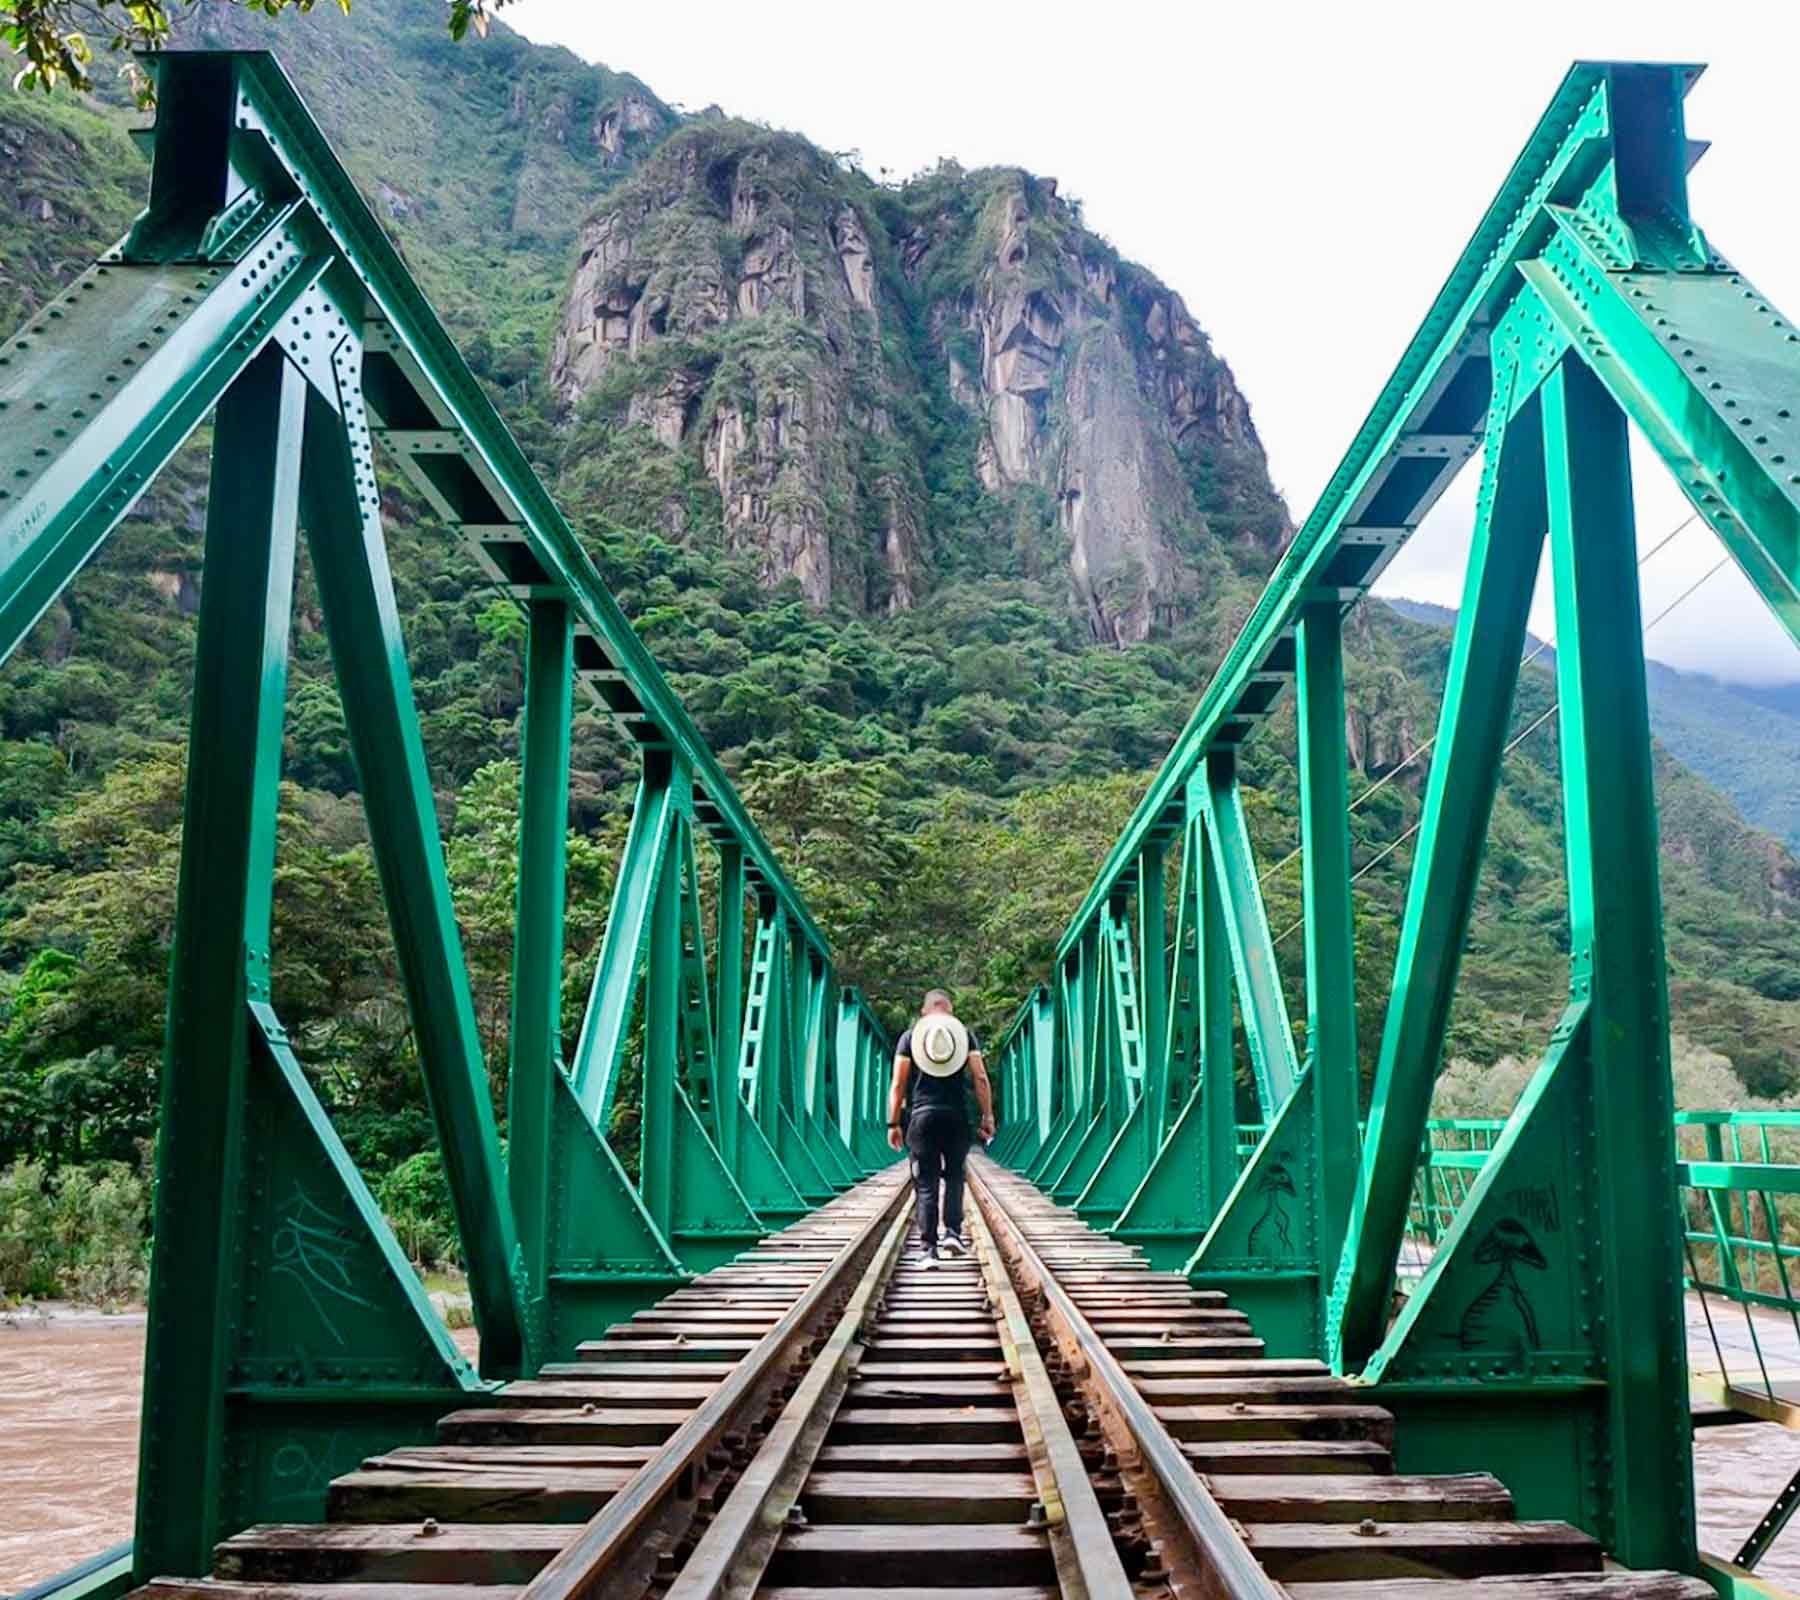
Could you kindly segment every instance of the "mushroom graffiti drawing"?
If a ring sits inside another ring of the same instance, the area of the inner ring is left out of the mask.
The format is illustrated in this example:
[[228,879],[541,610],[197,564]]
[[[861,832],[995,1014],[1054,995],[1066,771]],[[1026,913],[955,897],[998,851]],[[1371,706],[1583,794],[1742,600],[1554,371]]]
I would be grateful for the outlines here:
[[1293,1177],[1284,1159],[1276,1158],[1259,1178],[1257,1188],[1263,1199],[1263,1209],[1249,1230],[1248,1247],[1252,1254],[1291,1254],[1293,1249],[1289,1217],[1284,1198],[1292,1199],[1297,1193]]
[[1540,1343],[1535,1313],[1516,1273],[1521,1264],[1542,1272],[1549,1265],[1529,1230],[1514,1218],[1503,1218],[1490,1229],[1475,1251],[1475,1262],[1499,1268],[1492,1281],[1470,1302],[1461,1319],[1459,1337],[1462,1348],[1466,1350],[1493,1344],[1493,1322],[1509,1305],[1516,1314],[1527,1347],[1535,1349]]

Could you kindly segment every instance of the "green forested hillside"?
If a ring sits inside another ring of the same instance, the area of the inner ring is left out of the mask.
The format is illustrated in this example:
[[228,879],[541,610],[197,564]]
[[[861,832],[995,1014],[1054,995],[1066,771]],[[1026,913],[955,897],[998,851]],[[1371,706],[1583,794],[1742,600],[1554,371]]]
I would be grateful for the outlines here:
[[[1290,526],[1230,372],[1171,291],[1082,226],[1078,206],[1029,173],[940,168],[886,188],[792,136],[712,114],[680,117],[639,82],[507,34],[453,48],[430,0],[390,0],[291,22],[268,35],[724,762],[832,938],[843,971],[897,1025],[924,985],[949,983],[975,1026],[991,1034],[1045,968],[1067,916],[1250,605]],[[204,440],[195,442],[0,673],[0,1160],[141,1162],[153,1124],[205,488]],[[276,1004],[356,1155],[396,1208],[413,1202],[429,1132],[318,614],[304,571],[297,612],[276,917]],[[505,1061],[521,626],[514,603],[485,589],[453,541],[395,481],[383,497],[401,606],[496,1095]],[[1800,1089],[1800,984],[1791,967],[1800,867],[1706,784],[1665,757],[1659,775],[1677,1030],[1723,1054],[1758,1095]],[[1479,1064],[1537,1049],[1562,1001],[1567,955],[1553,720],[1510,757],[1450,1051]],[[143,185],[122,112],[0,94],[0,316],[15,322],[126,224]],[[1444,636],[1366,607],[1350,636],[1354,789],[1390,770],[1434,731]],[[577,1027],[633,788],[628,751],[596,720],[576,735],[565,1026]],[[1403,846],[1358,883],[1364,1060],[1373,1060],[1409,852]],[[1252,749],[1250,818],[1268,864],[1293,845],[1291,711]],[[1369,861],[1417,817],[1421,760],[1354,814],[1357,861]],[[1291,866],[1266,884],[1277,932],[1299,916]],[[227,12],[197,42],[254,43],[253,22]],[[1297,1022],[1304,1017],[1297,938],[1281,945]],[[1549,680],[1529,676],[1518,726],[1548,705]]]
[[[1701,673],[1680,670],[1658,661],[1649,661],[1647,674],[1651,722],[1656,736],[1678,760],[1730,798],[1745,819],[1779,839],[1790,852],[1800,851],[1800,787],[1794,780],[1800,769],[1800,683],[1762,688],[1727,683]],[[1454,624],[1454,611],[1429,603],[1395,598],[1387,602],[1395,611],[1416,621],[1447,628]],[[1555,654],[1547,649],[1538,656],[1537,671],[1554,671]]]

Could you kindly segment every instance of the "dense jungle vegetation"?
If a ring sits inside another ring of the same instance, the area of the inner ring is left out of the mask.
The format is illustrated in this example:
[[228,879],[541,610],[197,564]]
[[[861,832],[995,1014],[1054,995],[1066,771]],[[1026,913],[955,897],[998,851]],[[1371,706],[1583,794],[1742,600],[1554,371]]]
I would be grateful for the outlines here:
[[[358,97],[387,121],[354,127],[327,81],[307,90],[365,186],[401,194],[382,210],[487,389],[560,497],[622,604],[697,719],[832,941],[843,981],[861,986],[896,1027],[925,986],[947,985],[975,1027],[993,1037],[1047,965],[1067,918],[1254,599],[1272,558],[1228,525],[1248,492],[1240,482],[1196,482],[1197,504],[1220,508],[1186,546],[1206,592],[1171,629],[1126,649],[1095,644],[1070,607],[1066,568],[1043,557],[1054,525],[1028,489],[999,501],[974,473],[976,420],[935,381],[920,416],[936,562],[927,615],[874,616],[760,582],[755,556],[710,537],[718,494],[689,456],[663,450],[606,395],[563,417],[545,379],[550,332],[573,261],[573,220],[611,182],[506,112],[523,83],[539,98],[642,86],[499,32],[478,50],[415,30],[398,65],[368,22],[343,35],[369,86],[418,81],[472,109],[448,144],[415,88]],[[0,1295],[120,1297],[139,1287],[178,848],[206,472],[205,437],[189,446],[0,673]],[[303,565],[297,602],[275,906],[276,1007],[357,1161],[420,1259],[453,1258],[426,1109],[315,594]],[[454,539],[395,478],[383,496],[396,584],[496,1105],[504,1112],[523,626],[516,604],[488,589]],[[1800,972],[1793,960],[1800,867],[1694,773],[1663,756],[1658,770],[1673,999],[1689,1098],[1787,1097],[1800,1089]],[[1451,1035],[1448,1108],[1498,1111],[1562,1006],[1568,957],[1554,717],[1510,755]],[[9,329],[123,230],[145,183],[121,107],[0,92],[0,328]],[[1356,792],[1431,736],[1448,645],[1445,632],[1365,606],[1349,639]],[[612,729],[589,717],[575,736],[564,1023],[572,1042],[602,935],[636,774]],[[1410,850],[1402,845],[1357,883],[1359,1014],[1365,1068],[1376,1054]],[[1263,862],[1278,863],[1295,844],[1291,708],[1252,747],[1247,803]],[[1426,761],[1416,761],[1353,814],[1356,862],[1369,863],[1416,820]],[[1278,934],[1299,918],[1299,878],[1289,865],[1264,885]],[[1528,669],[1514,721],[1522,729],[1551,705],[1553,680]],[[1279,947],[1298,1033],[1305,1033],[1300,941]],[[659,531],[672,486],[693,497],[695,534]],[[937,207],[944,196],[899,190],[878,203]]]

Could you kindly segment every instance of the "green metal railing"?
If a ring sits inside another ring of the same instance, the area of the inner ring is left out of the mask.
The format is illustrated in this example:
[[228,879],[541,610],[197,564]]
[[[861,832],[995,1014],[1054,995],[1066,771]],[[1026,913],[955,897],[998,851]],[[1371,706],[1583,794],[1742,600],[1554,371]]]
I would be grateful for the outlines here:
[[[1702,1294],[1788,1314],[1800,1339],[1800,1111],[1717,1111],[1677,1112],[1674,1118],[1679,1180],[1685,1222],[1686,1284]],[[1429,1250],[1443,1238],[1468,1197],[1507,1123],[1501,1118],[1431,1119],[1415,1175],[1405,1239],[1414,1250]],[[1262,1125],[1248,1124],[1239,1126],[1239,1154],[1246,1163],[1262,1136]]]
[[[1690,1288],[1740,1304],[1785,1313],[1800,1343],[1800,1245],[1792,1241],[1800,1222],[1800,1112],[1684,1112],[1675,1119],[1684,1195],[1686,1276]],[[1759,1320],[1746,1314],[1746,1326],[1765,1384],[1768,1375]]]

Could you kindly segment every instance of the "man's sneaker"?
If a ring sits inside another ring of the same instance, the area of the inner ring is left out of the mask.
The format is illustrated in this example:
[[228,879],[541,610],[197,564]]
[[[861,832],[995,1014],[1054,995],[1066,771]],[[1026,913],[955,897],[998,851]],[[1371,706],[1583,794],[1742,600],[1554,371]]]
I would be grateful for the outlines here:
[[917,1259],[920,1266],[928,1269],[935,1266],[937,1257],[935,1249],[921,1246],[918,1253]]
[[941,1239],[937,1250],[938,1258],[945,1260],[967,1258],[967,1248],[961,1239],[952,1234]]

